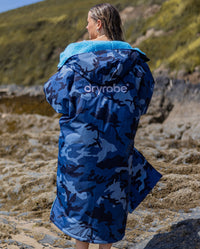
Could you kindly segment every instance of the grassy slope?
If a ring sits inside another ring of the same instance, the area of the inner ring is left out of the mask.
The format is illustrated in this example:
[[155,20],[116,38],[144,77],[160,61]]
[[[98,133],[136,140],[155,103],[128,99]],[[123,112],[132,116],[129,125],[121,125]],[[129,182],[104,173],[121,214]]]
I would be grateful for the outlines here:
[[[46,1],[0,14],[0,66],[0,84],[14,83],[27,85],[43,83],[53,72],[55,72],[59,57],[59,53],[65,48],[68,43],[78,40],[85,32],[88,9],[99,1],[83,0],[46,0]],[[127,5],[129,1],[124,0],[122,5],[120,0],[110,1],[122,8]]]
[[[0,14],[0,84],[5,84],[14,83],[27,85],[36,84],[43,84],[56,70],[56,66],[59,59],[59,53],[65,48],[68,43],[81,39],[85,32],[86,21],[88,9],[100,1],[82,0],[46,0],[42,2],[15,10]],[[189,71],[193,70],[195,66],[200,64],[199,51],[200,39],[197,34],[200,33],[200,21],[198,15],[200,4],[195,0],[170,0],[166,1],[162,0],[135,0],[134,2],[129,0],[111,0],[109,2],[115,5],[120,10],[127,6],[134,6],[143,4],[147,5],[164,3],[160,11],[151,17],[145,20],[141,18],[137,21],[133,20],[125,23],[125,28],[127,40],[133,43],[136,38],[146,33],[147,30],[152,27],[157,30],[165,30],[164,35],[157,37],[151,37],[141,43],[139,46],[151,59],[151,68],[154,69],[158,67],[163,63],[170,66],[172,69],[184,67]]]
[[[129,40],[133,42],[135,37],[139,36],[141,33],[145,34],[148,29],[153,28],[156,30],[162,30],[164,31],[163,35],[157,37],[153,36],[149,38],[140,44],[140,48],[146,52],[152,60],[151,65],[151,69],[155,69],[163,64],[168,67],[173,71],[177,71],[183,69],[190,74],[195,68],[195,67],[200,65],[200,2],[195,0],[169,0],[164,2],[161,9],[153,16],[146,20],[141,22],[140,26],[140,30],[130,37],[129,35]],[[135,24],[129,23],[129,28]]]

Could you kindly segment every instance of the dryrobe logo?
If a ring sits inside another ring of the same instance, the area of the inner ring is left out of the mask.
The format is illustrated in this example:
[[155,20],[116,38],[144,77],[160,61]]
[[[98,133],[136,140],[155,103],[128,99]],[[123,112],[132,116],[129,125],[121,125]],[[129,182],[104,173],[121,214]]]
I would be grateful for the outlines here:
[[130,84],[122,85],[124,86],[119,86],[114,84],[111,86],[94,86],[90,84],[84,87],[84,91],[88,93],[94,92],[98,92],[97,93],[98,96],[101,92],[104,93],[113,93],[111,92],[120,93],[118,92],[126,93],[128,90],[128,85]]

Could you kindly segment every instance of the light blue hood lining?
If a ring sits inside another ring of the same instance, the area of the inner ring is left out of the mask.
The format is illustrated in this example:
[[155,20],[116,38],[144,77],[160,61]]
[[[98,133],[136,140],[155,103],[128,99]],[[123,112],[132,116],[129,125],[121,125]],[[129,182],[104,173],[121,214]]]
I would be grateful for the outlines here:
[[57,67],[60,69],[70,57],[75,55],[78,54],[92,52],[96,52],[98,51],[112,49],[110,50],[117,49],[131,49],[136,50],[142,54],[145,55],[139,48],[132,48],[130,44],[126,42],[120,41],[99,41],[85,40],[81,42],[72,43],[68,45],[65,49],[60,55],[60,61]]

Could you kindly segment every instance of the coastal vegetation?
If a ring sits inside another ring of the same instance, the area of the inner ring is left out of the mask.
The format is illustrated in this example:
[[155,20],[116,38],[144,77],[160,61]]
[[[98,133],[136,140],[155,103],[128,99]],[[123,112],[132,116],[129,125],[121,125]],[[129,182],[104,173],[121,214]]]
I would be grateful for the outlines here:
[[[8,84],[31,85],[42,84],[56,71],[59,60],[59,55],[69,43],[87,38],[86,29],[86,25],[87,13],[90,7],[99,3],[99,1],[85,0],[79,0],[75,1],[69,0],[45,0],[38,3],[13,10],[0,14],[0,84]],[[110,0],[109,2],[117,7],[122,14],[125,11],[126,16],[123,20],[125,36],[126,40],[146,53],[151,60],[149,64],[153,71],[163,67],[168,69],[172,72],[177,72],[183,70],[190,75],[200,64],[200,2],[193,0],[137,0],[133,1],[127,0]],[[131,8],[131,13],[126,11]]]

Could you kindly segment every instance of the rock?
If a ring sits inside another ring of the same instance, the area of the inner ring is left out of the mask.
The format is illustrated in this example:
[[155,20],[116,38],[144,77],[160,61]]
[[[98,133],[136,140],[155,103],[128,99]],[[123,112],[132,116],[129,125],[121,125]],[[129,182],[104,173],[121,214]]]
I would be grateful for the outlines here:
[[70,246],[74,246],[74,243],[68,240],[67,239],[64,243],[63,240],[59,237],[51,236],[46,234],[43,239],[39,240],[38,242],[44,245],[49,244],[49,245],[54,246],[58,248],[66,248],[64,247],[69,248]]
[[149,120],[149,124],[152,123],[163,123],[164,121],[168,116],[174,105],[172,100],[168,97],[167,98],[166,94],[171,83],[170,79],[165,77],[158,77],[155,84],[153,96],[148,110],[147,114],[151,116],[151,117]]
[[130,248],[130,247],[134,244],[127,241],[125,240],[127,239],[123,239],[122,241],[117,242],[112,245],[115,247],[121,249],[121,248],[126,249]]
[[195,102],[195,101],[199,102],[200,100],[200,84],[192,84],[182,79],[171,79],[167,77],[160,76],[155,79],[156,83],[155,86],[155,90],[154,95],[157,96],[162,92],[163,95],[168,98],[173,102],[182,102],[191,101]]
[[161,233],[154,236],[144,248],[145,249],[195,249],[200,248],[200,237],[198,233],[199,233],[200,229],[200,219],[192,219],[188,220],[185,220],[180,222],[176,224],[171,227],[171,231],[167,233]]
[[43,90],[43,86],[39,85],[40,86],[33,86],[27,87],[16,85],[12,84],[14,85],[0,85],[0,96],[17,96],[15,97],[24,96],[31,96],[29,97],[38,96],[44,96]]
[[[0,242],[2,245],[5,244],[9,245],[18,246],[18,248],[23,249],[34,249],[34,247],[26,244],[24,243],[19,242],[15,240],[9,239],[8,240],[4,240],[0,241]],[[4,246],[3,248],[5,248]]]

